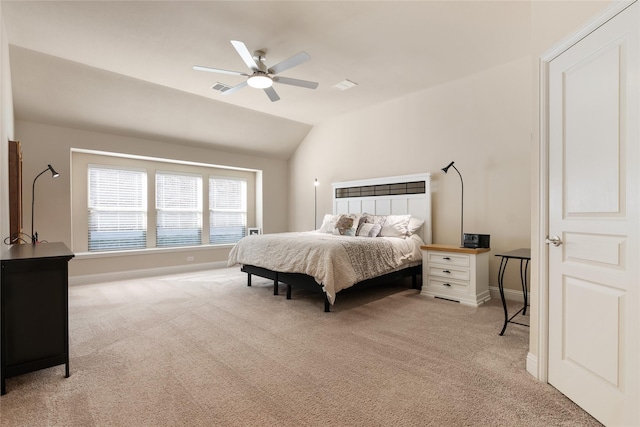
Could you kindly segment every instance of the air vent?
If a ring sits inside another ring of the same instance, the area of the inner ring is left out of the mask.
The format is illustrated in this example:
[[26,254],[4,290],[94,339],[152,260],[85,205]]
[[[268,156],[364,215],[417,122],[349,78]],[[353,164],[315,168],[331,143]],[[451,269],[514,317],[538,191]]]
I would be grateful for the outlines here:
[[333,86],[333,87],[343,91],[351,88],[357,86],[357,83],[354,82],[347,79],[344,80],[334,85]]
[[211,89],[216,90],[222,92],[224,92],[231,88],[232,87],[219,82],[216,82],[215,84],[211,86]]

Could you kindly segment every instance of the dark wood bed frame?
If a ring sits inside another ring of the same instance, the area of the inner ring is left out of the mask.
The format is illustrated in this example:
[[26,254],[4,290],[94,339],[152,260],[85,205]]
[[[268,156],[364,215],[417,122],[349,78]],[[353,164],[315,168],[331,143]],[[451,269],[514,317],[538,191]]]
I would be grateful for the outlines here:
[[[300,273],[289,273],[273,271],[265,268],[249,265],[242,265],[241,271],[247,273],[248,280],[246,286],[251,286],[252,275],[254,275],[268,279],[273,280],[274,286],[274,295],[278,295],[280,282],[286,285],[286,298],[291,299],[292,286],[298,286],[308,288],[317,288],[321,290],[320,286],[312,276]],[[366,280],[352,286],[363,286],[381,282],[382,281],[392,281],[408,277],[412,277],[412,289],[420,289],[419,281],[417,280],[417,276],[422,274],[422,264],[409,267]],[[324,304],[324,312],[330,312],[330,303],[325,293]]]

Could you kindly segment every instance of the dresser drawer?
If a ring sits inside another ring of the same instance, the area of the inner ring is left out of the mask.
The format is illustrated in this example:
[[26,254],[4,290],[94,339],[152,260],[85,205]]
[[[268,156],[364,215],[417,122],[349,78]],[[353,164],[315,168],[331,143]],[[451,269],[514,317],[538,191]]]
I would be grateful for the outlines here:
[[469,268],[437,265],[429,265],[426,273],[430,277],[436,277],[453,280],[464,281],[470,281],[470,272]]
[[429,251],[428,256],[427,262],[430,264],[448,265],[466,267],[470,266],[470,259],[469,255],[463,254],[458,254],[445,252]]

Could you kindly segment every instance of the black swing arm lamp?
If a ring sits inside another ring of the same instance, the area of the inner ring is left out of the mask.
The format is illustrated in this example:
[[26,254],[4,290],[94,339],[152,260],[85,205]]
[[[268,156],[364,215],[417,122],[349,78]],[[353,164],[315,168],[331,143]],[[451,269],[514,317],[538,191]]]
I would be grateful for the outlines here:
[[453,167],[459,175],[461,182],[461,212],[460,217],[461,215],[460,242],[460,247],[464,247],[463,219],[464,203],[464,185],[462,176],[459,171],[455,166],[453,160],[447,166],[441,169],[445,174],[448,172],[449,168]]
[[48,171],[51,171],[52,178],[56,178],[60,176],[49,163],[48,167],[36,176],[33,181],[32,188],[32,192],[31,215],[31,236],[32,244],[37,243],[37,233],[34,233],[34,213],[35,191],[35,184],[37,179],[43,174]]

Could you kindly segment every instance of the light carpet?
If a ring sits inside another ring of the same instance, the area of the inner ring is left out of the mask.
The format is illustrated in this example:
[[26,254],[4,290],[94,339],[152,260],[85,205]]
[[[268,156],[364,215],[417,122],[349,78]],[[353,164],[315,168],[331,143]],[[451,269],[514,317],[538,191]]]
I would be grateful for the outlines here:
[[246,276],[237,267],[169,276],[73,287],[69,288],[71,377],[65,380],[63,365],[6,380],[8,393],[0,398],[0,426],[470,426],[598,426],[598,422],[549,385],[538,382],[525,371],[529,329],[510,324],[504,337],[499,335],[503,317],[500,302],[493,300],[478,309],[423,296],[406,282],[340,292],[331,313],[323,313],[323,296],[319,293],[294,289],[292,301],[272,294],[272,282],[254,277],[252,288],[246,286]]

